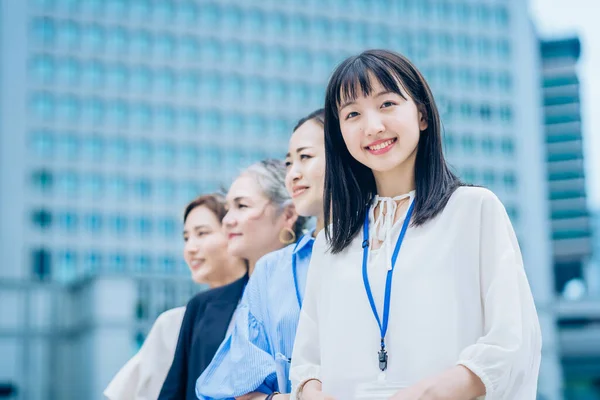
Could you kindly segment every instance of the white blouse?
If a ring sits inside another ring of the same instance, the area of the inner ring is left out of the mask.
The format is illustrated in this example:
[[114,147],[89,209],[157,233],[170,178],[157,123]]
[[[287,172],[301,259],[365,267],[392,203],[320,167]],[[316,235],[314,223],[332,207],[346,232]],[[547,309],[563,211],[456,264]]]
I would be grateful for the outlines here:
[[185,311],[185,307],[179,307],[163,312],[156,320],[138,353],[127,362],[116,375],[104,391],[104,396],[110,400],[156,400],[172,364]]
[[[541,337],[539,323],[533,299],[524,269],[517,239],[503,205],[494,194],[483,188],[461,187],[453,194],[444,210],[432,220],[419,227],[409,227],[394,267],[389,323],[386,338],[386,347],[389,357],[385,380],[409,385],[437,374],[457,364],[466,366],[481,379],[486,386],[486,400],[532,400],[536,398],[537,382],[541,353]],[[328,252],[323,231],[317,238],[314,246],[293,354],[290,376],[293,388],[292,399],[296,398],[298,389],[307,379],[319,379],[323,385],[323,392],[339,400],[353,399],[357,385],[376,381],[380,373],[377,354],[380,349],[380,330],[368,301],[362,277],[362,230],[342,253],[334,255]],[[368,264],[368,275],[378,313],[382,317],[385,282],[389,260],[381,255],[392,253],[384,247],[395,245],[404,217],[400,216],[389,232],[393,240],[385,240],[377,256],[372,255]]]

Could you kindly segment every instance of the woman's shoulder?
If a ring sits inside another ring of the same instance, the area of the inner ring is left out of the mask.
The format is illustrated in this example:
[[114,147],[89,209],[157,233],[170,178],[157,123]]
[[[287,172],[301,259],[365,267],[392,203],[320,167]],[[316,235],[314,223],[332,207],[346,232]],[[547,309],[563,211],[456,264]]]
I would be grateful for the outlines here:
[[469,209],[472,211],[474,206],[480,207],[484,204],[502,204],[497,196],[490,190],[484,187],[476,186],[461,186],[456,189],[449,201],[447,205]]

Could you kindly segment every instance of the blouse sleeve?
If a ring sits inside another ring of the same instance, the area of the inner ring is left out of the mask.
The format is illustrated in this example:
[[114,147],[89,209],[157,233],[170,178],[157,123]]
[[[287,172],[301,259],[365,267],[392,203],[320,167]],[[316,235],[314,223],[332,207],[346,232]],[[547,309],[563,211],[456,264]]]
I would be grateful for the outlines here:
[[229,399],[257,391],[269,394],[277,389],[277,382],[275,361],[264,324],[266,303],[262,295],[268,282],[268,260],[262,259],[257,263],[255,270],[250,279],[239,306],[235,313],[234,326],[230,333],[222,343],[210,364],[196,382],[196,395],[200,400],[217,399]]
[[[541,355],[541,336],[538,318],[532,295],[525,272],[516,236],[503,205],[494,195],[483,198],[480,221],[480,283],[484,320],[483,334],[476,343],[464,349],[460,354],[458,363],[468,368],[481,379],[486,389],[486,400],[513,399],[517,391],[522,394],[522,383],[528,381],[537,380]],[[531,388],[533,392],[531,398],[535,398],[535,388]]]
[[299,390],[306,381],[313,379],[321,379],[320,369],[321,371],[320,341],[318,323],[319,323],[318,306],[321,289],[321,276],[320,272],[323,267],[323,261],[325,249],[325,241],[324,232],[320,232],[314,244],[308,273],[303,305],[300,314],[299,322],[294,345],[290,374],[290,378],[292,385],[292,389],[291,400],[297,399]]

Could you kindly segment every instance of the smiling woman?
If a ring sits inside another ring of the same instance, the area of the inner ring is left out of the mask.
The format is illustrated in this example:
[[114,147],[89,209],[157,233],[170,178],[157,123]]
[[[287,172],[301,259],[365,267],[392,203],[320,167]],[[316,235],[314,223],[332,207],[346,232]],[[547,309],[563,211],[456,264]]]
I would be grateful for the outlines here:
[[[165,390],[177,393],[176,398],[185,398],[188,373],[195,379],[208,364],[224,337],[234,311],[247,281],[247,268],[245,260],[228,254],[227,249],[227,238],[221,228],[221,222],[226,211],[223,197],[215,194],[199,196],[184,209],[184,258],[191,272],[192,279],[197,283],[208,285],[212,289],[200,293],[190,300],[186,307],[180,307],[166,311],[158,317],[139,352],[122,368],[103,393],[109,400],[142,399],[148,400],[157,398],[166,376],[168,384]],[[186,349],[194,350],[194,355],[187,354]],[[195,340],[199,336],[201,341]]]

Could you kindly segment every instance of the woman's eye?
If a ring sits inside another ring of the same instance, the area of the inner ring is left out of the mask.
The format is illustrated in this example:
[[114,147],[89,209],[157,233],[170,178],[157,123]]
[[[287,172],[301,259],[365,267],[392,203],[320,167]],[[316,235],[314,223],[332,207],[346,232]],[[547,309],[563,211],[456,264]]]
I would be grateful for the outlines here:
[[309,155],[303,154],[305,155],[300,155],[300,159],[303,160],[304,160],[308,159],[313,158]]
[[387,101],[383,103],[381,107],[383,108],[387,108],[392,106],[396,104],[395,103],[390,101]]
[[346,117],[346,119],[354,118],[354,117],[358,116],[358,113],[356,112],[350,112]]
[[292,165],[291,161],[287,161],[286,159],[285,163],[285,167],[288,168]]

